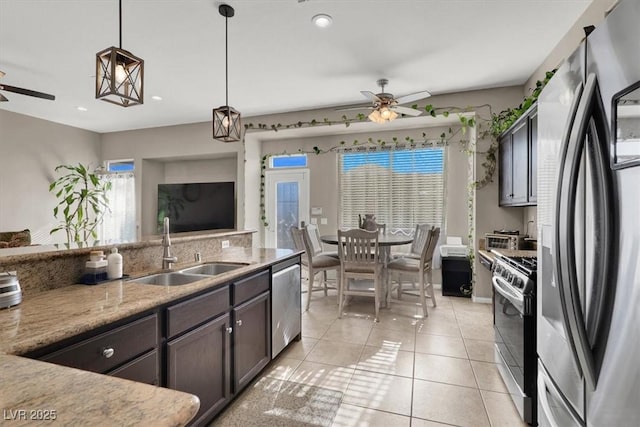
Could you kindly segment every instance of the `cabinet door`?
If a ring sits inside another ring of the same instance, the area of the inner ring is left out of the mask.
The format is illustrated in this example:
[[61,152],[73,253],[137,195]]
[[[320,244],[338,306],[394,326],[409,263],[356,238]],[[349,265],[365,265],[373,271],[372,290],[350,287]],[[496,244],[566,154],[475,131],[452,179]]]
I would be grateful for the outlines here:
[[537,110],[530,117],[529,125],[530,129],[529,150],[529,182],[528,201],[534,204],[537,200]]
[[270,303],[270,292],[266,292],[233,309],[233,321],[234,381],[234,393],[240,392],[270,361],[271,352]]
[[141,356],[122,366],[106,374],[108,375],[153,385],[160,385],[159,374],[159,355],[157,350],[154,350],[142,356]]
[[197,395],[200,400],[200,408],[194,419],[194,424],[211,417],[221,409],[230,398],[230,350],[229,315],[226,314],[202,326],[171,341],[167,345],[167,387]]
[[523,123],[514,129],[512,135],[512,193],[511,204],[526,204],[529,190],[528,181],[529,168],[528,167],[529,132],[527,119]]
[[510,204],[512,197],[512,152],[511,133],[507,133],[499,142],[499,203],[501,206]]

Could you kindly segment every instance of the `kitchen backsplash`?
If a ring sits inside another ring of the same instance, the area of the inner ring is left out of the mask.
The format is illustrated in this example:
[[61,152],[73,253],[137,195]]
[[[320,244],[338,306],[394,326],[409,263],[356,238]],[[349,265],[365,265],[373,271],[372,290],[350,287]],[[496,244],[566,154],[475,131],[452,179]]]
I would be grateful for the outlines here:
[[[132,276],[162,269],[162,251],[161,240],[150,240],[150,241],[93,248],[34,253],[21,255],[4,256],[0,257],[0,271],[16,271],[24,297],[43,291],[62,287],[77,283],[84,271],[86,262],[89,258],[89,251],[99,249],[108,254],[111,247],[116,246],[123,257],[124,273]],[[252,247],[252,231],[239,231],[202,235],[195,235],[184,237],[172,236],[172,254],[178,257],[177,266],[194,263],[194,255],[199,252],[203,260],[220,253],[223,240],[229,242],[229,247]]]

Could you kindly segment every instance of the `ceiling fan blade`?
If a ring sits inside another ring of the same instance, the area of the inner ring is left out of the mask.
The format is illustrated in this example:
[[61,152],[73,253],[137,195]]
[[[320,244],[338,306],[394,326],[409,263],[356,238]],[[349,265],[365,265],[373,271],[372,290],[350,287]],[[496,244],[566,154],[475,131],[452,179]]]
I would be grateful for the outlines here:
[[358,106],[348,107],[338,108],[334,110],[336,111],[341,111],[356,110],[369,109],[373,109],[373,107],[368,105],[364,105],[362,106]]
[[0,102],[5,102],[9,100],[1,94],[0,95]]
[[373,102],[381,102],[381,100],[377,95],[372,92],[368,91],[361,91],[361,93],[365,98],[369,99]]
[[48,94],[31,90],[2,84],[0,86],[0,90],[4,90],[6,91],[20,94],[40,98],[50,100],[55,100],[55,96]]
[[402,96],[396,99],[397,104],[403,104],[419,100],[425,98],[429,97],[431,96],[430,92],[426,91],[420,91],[422,92],[418,92]]
[[400,106],[394,106],[390,108],[400,114],[416,117],[422,114],[422,111],[416,109]]

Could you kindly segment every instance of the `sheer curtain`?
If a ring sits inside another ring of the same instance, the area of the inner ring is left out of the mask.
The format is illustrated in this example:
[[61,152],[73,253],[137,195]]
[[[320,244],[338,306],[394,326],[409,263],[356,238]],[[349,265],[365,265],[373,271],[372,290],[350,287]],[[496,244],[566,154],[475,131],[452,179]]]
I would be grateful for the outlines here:
[[112,184],[111,190],[107,194],[110,211],[105,214],[104,219],[99,232],[99,239],[105,243],[128,241],[136,240],[135,181],[133,173],[128,172],[126,173],[109,173],[101,175],[101,179],[110,181]]

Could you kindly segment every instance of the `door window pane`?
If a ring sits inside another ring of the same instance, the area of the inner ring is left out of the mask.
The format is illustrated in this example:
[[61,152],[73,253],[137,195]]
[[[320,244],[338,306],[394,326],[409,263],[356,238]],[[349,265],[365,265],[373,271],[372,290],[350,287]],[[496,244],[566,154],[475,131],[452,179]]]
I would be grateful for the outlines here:
[[295,249],[294,244],[289,231],[291,227],[299,225],[299,189],[298,182],[278,182],[276,188],[277,243],[277,248],[282,248]]

